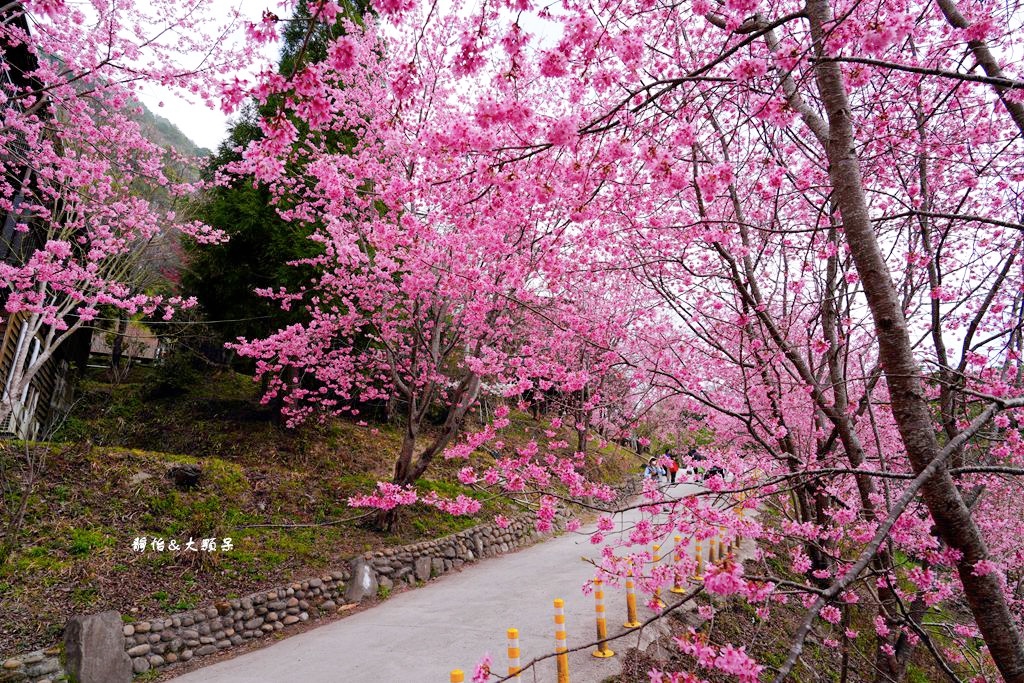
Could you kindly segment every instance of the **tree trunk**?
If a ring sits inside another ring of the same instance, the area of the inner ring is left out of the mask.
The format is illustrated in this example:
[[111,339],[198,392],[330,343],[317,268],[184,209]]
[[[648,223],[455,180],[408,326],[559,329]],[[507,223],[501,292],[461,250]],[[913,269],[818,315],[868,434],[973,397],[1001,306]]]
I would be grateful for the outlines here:
[[[11,363],[8,377],[0,392],[0,424],[5,424],[17,408],[22,395],[31,384],[38,372],[49,362],[56,350],[74,334],[82,325],[81,319],[77,319],[60,333],[54,327],[47,327],[45,335],[38,337],[44,327],[40,314],[32,314],[22,323],[25,327],[24,342],[18,346],[15,356]],[[30,357],[29,350],[33,344],[33,339],[41,339],[39,348],[33,361]],[[15,425],[16,430],[21,430],[22,425]]]
[[119,317],[115,331],[111,348],[110,370],[111,378],[114,383],[119,383],[123,376],[122,369],[122,363],[124,347],[124,343],[128,327],[128,320],[123,317]]
[[580,391],[579,402],[579,409],[576,416],[575,427],[577,438],[577,452],[586,454],[588,445],[590,425],[591,425],[591,411],[587,409],[588,393],[585,387]]
[[[871,224],[853,132],[850,106],[839,63],[818,60],[813,68],[829,123],[829,134],[826,148],[830,177],[856,268],[862,282],[878,336],[879,354],[890,392],[892,411],[913,469],[919,474],[940,452],[928,401],[925,396],[900,302]],[[1024,647],[995,574],[977,576],[972,572],[976,563],[989,557],[984,540],[945,466],[922,486],[923,497],[943,541],[962,554],[957,567],[971,611],[1000,673],[1008,683],[1024,683]],[[808,0],[807,9],[816,55],[823,58],[826,27],[833,18],[828,0]]]
[[[420,427],[421,413],[417,409],[417,403],[415,395],[408,399],[407,408],[406,422],[399,454],[395,462],[392,483],[403,486],[414,483],[415,479],[411,476],[413,459]],[[392,530],[399,516],[397,507],[390,510],[382,510],[378,513],[375,524],[378,530],[386,532]]]
[[[418,408],[415,396],[409,398],[406,427],[399,455],[396,461],[392,483],[401,486],[412,485],[424,474],[433,460],[459,433],[469,409],[475,404],[480,388],[480,379],[475,373],[465,376],[456,391],[454,397],[455,401],[449,408],[445,422],[439,435],[420,453],[416,454],[416,443],[420,427],[427,410]],[[399,516],[397,507],[391,510],[382,510],[377,516],[377,529],[384,531],[391,531]]]

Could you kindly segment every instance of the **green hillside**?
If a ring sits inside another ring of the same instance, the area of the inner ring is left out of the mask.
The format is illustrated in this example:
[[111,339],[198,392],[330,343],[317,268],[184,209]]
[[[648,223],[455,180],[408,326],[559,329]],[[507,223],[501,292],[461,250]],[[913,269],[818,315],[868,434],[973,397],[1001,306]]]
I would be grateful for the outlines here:
[[[349,496],[371,490],[376,480],[387,479],[402,436],[399,424],[362,426],[342,419],[290,431],[276,422],[272,411],[258,403],[258,388],[249,377],[226,371],[210,373],[183,395],[156,397],[153,369],[136,367],[126,383],[113,385],[96,378],[83,382],[80,399],[51,443],[31,445],[46,453],[46,468],[29,502],[25,528],[15,553],[0,571],[0,613],[7,615],[0,627],[0,656],[52,644],[69,615],[108,609],[142,615],[186,609],[224,595],[239,595],[320,572],[359,552],[442,536],[519,510],[508,501],[462,486],[454,475],[467,462],[440,460],[417,487],[449,497],[465,494],[482,500],[482,511],[470,517],[453,517],[425,505],[412,506],[389,534],[372,530],[366,515],[346,505]],[[232,537],[233,550],[217,554],[132,551],[133,539],[141,537],[179,540]],[[608,481],[620,482],[639,463],[631,453],[610,446],[590,474]],[[502,433],[508,450],[540,433],[546,426],[516,412],[511,426]],[[200,483],[192,490],[178,488],[168,474],[181,465],[197,465],[201,471]],[[0,453],[0,467],[18,469],[22,444],[8,444]],[[492,455],[477,452],[470,462],[484,464]]]

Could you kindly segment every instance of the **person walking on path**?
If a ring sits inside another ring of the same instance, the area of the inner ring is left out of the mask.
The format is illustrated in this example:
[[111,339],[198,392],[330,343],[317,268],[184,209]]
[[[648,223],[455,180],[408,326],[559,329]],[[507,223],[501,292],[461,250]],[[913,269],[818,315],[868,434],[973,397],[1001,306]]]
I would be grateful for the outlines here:
[[704,469],[702,463],[705,459],[703,455],[699,453],[698,449],[696,447],[692,447],[687,454],[694,472],[694,475],[702,479],[704,476]]
[[665,472],[664,468],[658,464],[657,458],[650,458],[644,472],[644,478],[653,479],[658,483],[662,483]]
[[663,456],[669,460],[667,467],[670,483],[675,484],[680,467],[677,456],[669,451]]

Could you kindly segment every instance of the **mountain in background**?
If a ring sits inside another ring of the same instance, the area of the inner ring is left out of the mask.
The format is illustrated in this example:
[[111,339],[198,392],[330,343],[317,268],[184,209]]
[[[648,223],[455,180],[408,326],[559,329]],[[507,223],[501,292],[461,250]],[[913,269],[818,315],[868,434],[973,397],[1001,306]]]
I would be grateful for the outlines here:
[[[129,111],[125,112],[139,123],[146,138],[165,149],[169,147],[181,154],[196,158],[196,163],[192,165],[197,169],[212,154],[211,150],[197,145],[189,138],[171,121],[153,112],[143,104],[133,98],[141,113]],[[102,88],[106,82],[102,79],[95,83],[87,77],[74,82],[73,86],[80,94],[92,89]],[[45,61],[55,63],[63,70],[67,69],[66,63],[55,55],[44,53],[39,57]]]
[[142,113],[134,117],[139,123],[145,136],[152,142],[164,148],[169,147],[184,155],[197,158],[197,164],[211,155],[211,150],[204,147],[200,147],[189,138],[171,121],[153,112],[140,103]]

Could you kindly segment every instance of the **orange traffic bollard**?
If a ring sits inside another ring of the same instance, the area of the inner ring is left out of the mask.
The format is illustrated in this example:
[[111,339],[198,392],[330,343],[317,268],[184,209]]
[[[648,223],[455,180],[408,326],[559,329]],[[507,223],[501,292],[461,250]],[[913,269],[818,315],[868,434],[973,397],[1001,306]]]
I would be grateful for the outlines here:
[[518,681],[522,678],[518,675],[521,670],[520,655],[519,636],[517,628],[508,628],[507,633],[508,644],[507,647],[507,655],[509,660],[508,673],[509,676],[514,676],[513,680]]
[[686,590],[683,585],[683,577],[678,570],[678,566],[682,559],[681,536],[677,535],[673,537],[675,542],[674,561],[677,568],[675,576],[673,587],[669,591],[676,594],[685,594]]
[[569,683],[569,671],[567,649],[567,643],[565,625],[564,602],[562,599],[555,599],[554,602],[555,613],[554,620],[556,626],[555,639],[555,647],[557,666],[557,679],[558,683]]
[[[665,608],[665,604],[661,599],[661,590],[659,585],[655,590],[653,598],[657,609]],[[653,545],[652,572],[662,558],[659,553],[660,549],[660,545]]]
[[627,611],[627,621],[622,625],[626,628],[635,628],[641,626],[641,623],[638,621],[635,588],[632,572],[630,570],[625,581],[626,589]]
[[607,658],[611,657],[615,654],[608,646],[606,641],[607,637],[607,627],[604,601],[603,584],[600,579],[594,579],[596,622],[596,628],[598,643],[598,648],[591,654],[595,657],[600,658]]

